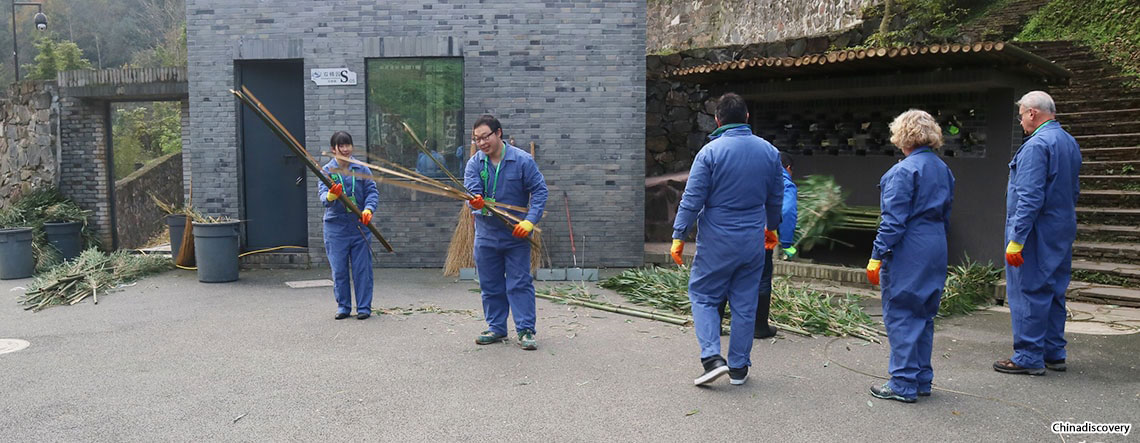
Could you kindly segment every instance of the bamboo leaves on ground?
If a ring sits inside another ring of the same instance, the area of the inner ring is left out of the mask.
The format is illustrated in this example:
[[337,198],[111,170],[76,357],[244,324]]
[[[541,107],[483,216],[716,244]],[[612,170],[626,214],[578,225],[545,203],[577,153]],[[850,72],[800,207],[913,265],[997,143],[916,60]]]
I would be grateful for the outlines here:
[[73,305],[91,296],[97,304],[99,294],[114,289],[120,285],[132,282],[144,276],[171,269],[170,258],[160,255],[133,254],[123,251],[117,251],[107,255],[93,248],[81,252],[79,257],[47,269],[36,278],[20,300],[25,310],[39,311],[54,305]]
[[[770,318],[770,323],[783,330],[806,335],[851,336],[874,342],[884,334],[875,327],[876,322],[860,308],[858,297],[850,296],[840,298],[825,295],[809,288],[798,286],[785,279],[774,280]],[[692,314],[688,293],[689,272],[687,268],[670,268],[655,268],[631,269],[600,283],[601,287],[614,290],[633,303],[670,311],[687,317]]]
[[983,306],[991,304],[994,298],[994,289],[1001,277],[1002,271],[989,263],[984,265],[970,259],[967,255],[963,264],[951,267],[946,279],[945,290],[939,308],[938,316],[945,317],[960,314],[968,314]]

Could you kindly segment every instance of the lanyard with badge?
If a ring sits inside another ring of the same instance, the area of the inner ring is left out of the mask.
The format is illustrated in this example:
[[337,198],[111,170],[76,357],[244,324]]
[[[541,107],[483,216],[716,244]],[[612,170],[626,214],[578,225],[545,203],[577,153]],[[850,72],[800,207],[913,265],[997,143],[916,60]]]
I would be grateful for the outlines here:
[[[347,195],[349,200],[355,205],[357,204],[355,197],[355,186],[356,180],[352,179],[351,189],[344,189],[349,192]],[[341,175],[336,173],[331,173],[330,177],[334,183],[340,183],[343,188],[344,180]],[[346,206],[346,212],[351,212]]]
[[[486,202],[494,203],[497,190],[497,184],[499,180],[500,172],[504,159],[501,158],[495,169],[494,179],[489,181],[489,170],[486,156],[482,160],[483,166],[483,170],[479,173],[484,183],[484,190],[487,194]],[[489,211],[484,207],[481,211],[484,216],[489,215]]]

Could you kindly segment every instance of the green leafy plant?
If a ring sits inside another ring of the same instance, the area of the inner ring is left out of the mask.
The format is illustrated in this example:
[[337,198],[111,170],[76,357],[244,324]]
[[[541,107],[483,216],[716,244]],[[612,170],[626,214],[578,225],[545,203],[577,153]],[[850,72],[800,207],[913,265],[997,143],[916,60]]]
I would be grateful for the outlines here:
[[1002,270],[995,267],[990,263],[983,264],[972,260],[967,256],[962,264],[951,267],[947,277],[938,315],[944,317],[961,314],[968,314],[993,302],[995,286],[1001,278]]
[[38,38],[34,44],[38,52],[34,59],[34,63],[24,66],[27,72],[25,78],[32,80],[54,80],[59,71],[87,69],[91,69],[91,62],[83,57],[83,51],[73,42],[64,39],[60,40],[53,34],[49,33]]

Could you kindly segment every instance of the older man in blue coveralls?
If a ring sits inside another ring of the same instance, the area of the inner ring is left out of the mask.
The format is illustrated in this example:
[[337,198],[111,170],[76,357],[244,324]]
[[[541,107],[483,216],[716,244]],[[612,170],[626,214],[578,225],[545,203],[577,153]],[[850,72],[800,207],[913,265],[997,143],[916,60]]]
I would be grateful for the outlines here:
[[993,366],[997,372],[1017,374],[1044,375],[1046,368],[1057,371],[1067,370],[1064,330],[1066,316],[1065,295],[1071,276],[1072,245],[1076,237],[1077,222],[1075,208],[1079,193],[1079,172],[1082,160],[1078,144],[1055,119],[1056,108],[1052,98],[1043,91],[1031,91],[1017,101],[1020,123],[1027,137],[1009,165],[1010,170],[1007,191],[1007,215],[1005,228],[1007,299],[1011,314],[1014,354],[1011,358],[995,362]]
[[[548,193],[544,178],[532,156],[520,149],[503,142],[501,123],[491,115],[484,115],[474,123],[472,134],[479,151],[467,161],[463,184],[474,197],[469,203],[475,210],[476,234],[474,242],[474,254],[480,285],[485,316],[489,329],[475,338],[476,344],[484,345],[503,341],[507,336],[507,315],[512,313],[520,346],[526,350],[536,350],[535,329],[535,292],[530,274],[531,248],[527,239],[542,216]],[[529,208],[524,220],[511,227],[486,211],[484,206],[488,201]]]
[[[694,160],[675,220],[671,254],[675,262],[681,263],[685,236],[694,224],[698,224],[696,253],[693,260],[689,286],[689,295],[704,373],[693,382],[697,385],[708,384],[728,372],[732,385],[744,384],[747,377],[756,319],[757,300],[766,247],[775,247],[783,193],[781,168],[777,148],[754,134],[749,126],[746,102],[738,94],[728,93],[720,98],[715,117],[719,128],[709,136],[712,140],[701,149]],[[727,299],[732,317],[727,365],[721,354],[719,305]]]
[[[349,317],[352,307],[351,289],[349,275],[352,275],[351,285],[355,286],[356,294],[357,318],[361,320],[366,319],[371,315],[371,304],[373,296],[373,276],[370,237],[364,224],[370,223],[373,213],[378,205],[379,196],[375,181],[332,172],[339,169],[347,169],[353,173],[368,176],[372,172],[366,167],[351,163],[341,164],[335,158],[322,167],[322,172],[331,177],[334,185],[331,189],[319,180],[318,194],[326,209],[323,218],[323,235],[334,282],[334,294],[338,307],[334,318],[338,320]],[[352,138],[347,132],[338,131],[330,138],[330,147],[335,154],[351,158],[353,150]],[[364,218],[358,219],[337,197],[343,193],[362,210]]]
[[889,372],[891,376],[887,383],[869,388],[874,397],[912,403],[920,396],[930,395],[934,375],[931,360],[933,340],[933,319],[937,314],[947,275],[948,255],[947,237],[955,180],[949,168],[934,151],[942,145],[941,129],[929,113],[913,109],[900,114],[890,125],[891,140],[906,156],[882,176],[879,184],[881,219],[867,268],[868,279],[873,284],[879,284],[881,278],[883,319],[890,346]]

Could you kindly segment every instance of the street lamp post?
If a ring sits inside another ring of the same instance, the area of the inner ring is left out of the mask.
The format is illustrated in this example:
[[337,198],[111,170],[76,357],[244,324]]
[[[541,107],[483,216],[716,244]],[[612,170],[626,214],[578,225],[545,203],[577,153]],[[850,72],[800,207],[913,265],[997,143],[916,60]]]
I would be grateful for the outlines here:
[[25,2],[13,1],[12,6],[12,20],[13,42],[13,54],[15,74],[14,82],[18,82],[20,80],[17,39],[16,24],[16,6],[34,6],[38,8],[38,13],[34,16],[34,20],[37,30],[43,31],[47,28],[47,18],[43,11],[42,4],[37,2]]

